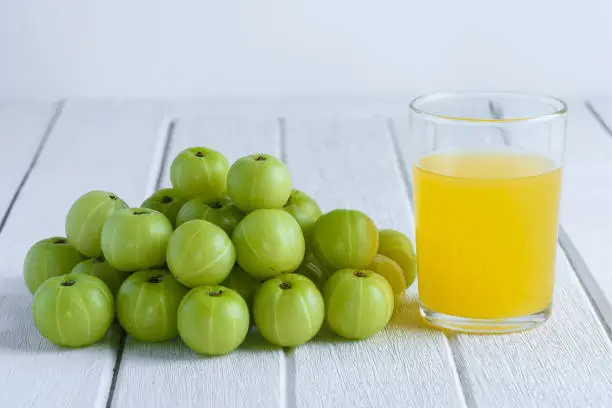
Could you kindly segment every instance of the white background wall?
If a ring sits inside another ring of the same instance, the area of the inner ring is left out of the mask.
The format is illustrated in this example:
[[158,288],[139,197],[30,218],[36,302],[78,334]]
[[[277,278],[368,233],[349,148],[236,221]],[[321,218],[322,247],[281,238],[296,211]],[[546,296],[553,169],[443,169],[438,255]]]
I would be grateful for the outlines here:
[[0,97],[35,97],[50,98],[84,96],[174,97],[255,97],[413,94],[441,89],[489,88],[542,91],[563,95],[612,93],[612,0],[418,0],[63,0],[0,0]]

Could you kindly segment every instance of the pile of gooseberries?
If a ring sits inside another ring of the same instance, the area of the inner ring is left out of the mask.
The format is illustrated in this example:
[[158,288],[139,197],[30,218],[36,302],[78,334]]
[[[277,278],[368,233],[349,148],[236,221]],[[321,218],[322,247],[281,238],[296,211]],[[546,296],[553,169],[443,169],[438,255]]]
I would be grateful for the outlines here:
[[293,188],[289,170],[281,160],[264,153],[242,157],[231,166],[221,153],[202,147],[192,147],[181,152],[173,161],[170,170],[172,188],[159,189],[136,208],[130,207],[115,194],[103,191],[91,191],[79,197],[67,213],[64,237],[52,237],[35,243],[26,254],[23,273],[26,285],[34,295],[32,311],[35,325],[42,336],[62,347],[82,347],[98,342],[116,319],[125,332],[139,341],[160,342],[179,337],[189,348],[202,355],[224,355],[238,348],[250,331],[258,330],[267,341],[280,347],[296,347],[312,339],[326,323],[333,332],[347,339],[362,339],[373,335],[387,325],[393,313],[395,303],[415,279],[415,257],[411,241],[397,230],[379,229],[364,212],[350,209],[336,209],[324,214],[316,202],[305,193]]

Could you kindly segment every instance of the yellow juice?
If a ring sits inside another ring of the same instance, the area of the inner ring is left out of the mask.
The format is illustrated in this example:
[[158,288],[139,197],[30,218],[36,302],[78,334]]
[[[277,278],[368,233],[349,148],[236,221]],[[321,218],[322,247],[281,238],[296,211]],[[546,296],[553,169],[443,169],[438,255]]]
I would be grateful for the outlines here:
[[427,309],[453,316],[488,319],[519,317],[538,312],[548,307],[551,302],[553,289],[561,176],[561,169],[548,159],[540,156],[513,152],[458,152],[434,154],[421,158],[414,168],[414,182],[417,256],[420,301]]

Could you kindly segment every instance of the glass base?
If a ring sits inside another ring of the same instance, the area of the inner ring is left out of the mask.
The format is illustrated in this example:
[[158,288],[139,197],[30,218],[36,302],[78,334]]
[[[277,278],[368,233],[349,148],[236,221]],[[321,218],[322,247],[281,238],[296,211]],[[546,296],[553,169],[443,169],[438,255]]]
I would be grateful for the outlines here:
[[500,333],[509,333],[531,329],[540,325],[546,321],[551,314],[551,306],[535,313],[520,317],[493,319],[480,319],[459,317],[436,312],[420,304],[419,310],[422,317],[426,322],[436,327],[455,331],[471,333],[491,334]]

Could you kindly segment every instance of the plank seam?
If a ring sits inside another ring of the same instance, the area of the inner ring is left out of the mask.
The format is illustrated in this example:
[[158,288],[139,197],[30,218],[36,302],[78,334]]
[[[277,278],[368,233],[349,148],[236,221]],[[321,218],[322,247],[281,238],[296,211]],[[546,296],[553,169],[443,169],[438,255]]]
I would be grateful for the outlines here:
[[466,374],[465,373],[465,369],[466,365],[464,361],[463,355],[460,350],[460,346],[457,339],[456,334],[445,333],[444,334],[446,338],[449,355],[449,363],[456,373],[455,384],[464,407],[474,408],[478,406],[474,397],[474,394]]
[[176,121],[171,119],[165,126],[165,135],[161,137],[164,137],[163,146],[159,163],[159,168],[157,172],[157,176],[154,189],[156,190],[161,188],[164,172],[166,168],[168,160],[168,155],[170,150],[173,137],[175,131]]
[[[456,338],[448,333],[444,333],[446,339],[445,343],[448,356],[449,363],[454,373],[454,382],[456,386],[458,395],[464,407],[469,408],[477,407],[471,388],[467,379],[464,374],[464,368],[463,357],[456,342]],[[396,160],[403,182],[404,191],[411,205],[414,206],[414,199],[412,191],[412,184],[409,172],[409,168],[400,150],[398,137],[393,119],[386,118],[386,132],[391,141]]]
[[612,342],[612,306],[608,301],[604,293],[596,282],[584,260],[563,227],[559,226],[559,236],[558,241],[572,269],[588,299],[602,327],[606,333],[610,342]]
[[2,232],[15,204],[19,197],[22,190],[29,178],[31,173],[35,167],[44,148],[63,111],[65,104],[65,100],[60,100],[56,105],[51,118],[49,121],[33,157],[12,198],[0,222],[0,234]]
[[601,115],[599,113],[592,104],[591,101],[587,101],[586,100],[585,105],[588,111],[592,114],[603,129],[610,138],[612,138],[612,130],[608,125]]
[[283,162],[287,164],[287,159],[286,136],[286,119],[283,117],[277,117],[278,126],[279,146],[280,157]]
[[[159,152],[156,156],[159,158],[153,162],[159,164],[151,169],[154,182],[149,185],[148,190],[149,195],[160,188],[164,170],[167,162],[167,158],[173,138],[175,129],[176,120],[166,120],[160,127],[160,134],[158,138],[160,146],[157,147]],[[119,327],[120,333],[120,341],[113,370],[113,374],[106,404],[106,408],[111,408],[113,404],[115,390],[124,351],[127,335],[123,329]]]
[[281,376],[280,380],[281,384],[280,393],[281,391],[280,406],[286,408],[297,408],[296,383],[295,372],[296,370],[295,355],[295,350],[292,348],[283,348],[280,365],[281,367]]

